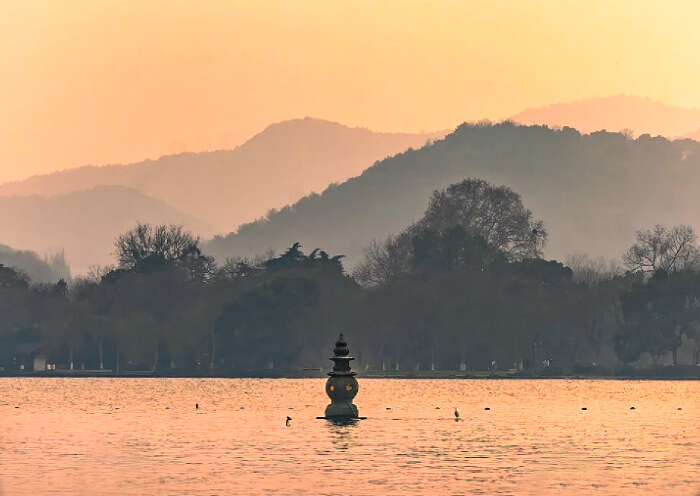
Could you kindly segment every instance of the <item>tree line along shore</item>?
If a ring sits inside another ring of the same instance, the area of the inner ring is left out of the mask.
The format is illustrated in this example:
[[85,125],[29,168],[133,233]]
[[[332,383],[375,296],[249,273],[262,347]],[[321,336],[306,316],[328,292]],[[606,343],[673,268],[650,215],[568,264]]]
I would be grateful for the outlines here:
[[542,258],[548,235],[546,224],[532,216],[515,190],[470,178],[433,193],[423,216],[403,230],[367,245],[362,261],[348,274],[343,265],[343,257],[293,244],[281,255],[269,253],[252,258],[230,258],[220,265],[201,251],[199,241],[180,226],[139,224],[115,239],[115,265],[96,269],[87,276],[51,284],[33,283],[24,272],[0,265],[0,375],[122,376],[319,377],[327,367],[329,344],[340,329],[349,337],[358,372],[370,377],[700,377],[700,253],[694,231],[686,225],[654,226],[636,232],[636,241],[617,262],[576,255],[561,262]]

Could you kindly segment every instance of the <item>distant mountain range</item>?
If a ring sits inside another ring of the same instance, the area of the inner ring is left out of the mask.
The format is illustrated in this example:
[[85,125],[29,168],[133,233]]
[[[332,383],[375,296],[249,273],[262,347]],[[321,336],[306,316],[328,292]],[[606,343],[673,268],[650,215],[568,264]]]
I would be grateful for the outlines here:
[[83,167],[30,178],[26,180],[0,185],[0,219],[7,228],[0,241],[16,246],[30,247],[41,252],[65,248],[66,256],[74,270],[80,273],[90,264],[105,264],[111,262],[112,242],[118,234],[134,225],[136,221],[185,223],[185,227],[202,236],[210,236],[215,232],[228,232],[243,222],[261,217],[271,208],[284,206],[313,191],[320,191],[332,183],[358,174],[376,161],[412,147],[420,147],[430,140],[444,136],[446,132],[418,134],[380,133],[321,120],[305,118],[272,125],[235,150],[198,153],[185,153],[125,166]]
[[[668,190],[668,203],[691,202],[696,195],[687,179],[695,155],[684,152],[684,165],[676,170],[678,149],[694,145],[643,140],[629,141],[616,133],[581,136],[577,133],[513,126],[463,126],[443,142],[446,132],[417,134],[381,133],[306,117],[272,125],[234,150],[179,154],[134,164],[77,168],[0,185],[0,243],[47,254],[63,250],[74,273],[83,273],[89,265],[112,263],[113,238],[139,221],[184,223],[186,228],[206,239],[216,233],[232,233],[207,242],[207,248],[218,257],[256,254],[271,248],[281,250],[294,241],[349,255],[350,265],[370,239],[398,231],[421,215],[432,190],[469,176],[509,185],[523,194],[526,203],[549,223],[552,233],[549,256],[561,256],[575,249],[615,256],[635,228],[648,224],[633,211],[635,204],[629,195],[646,193],[631,170],[655,177],[663,171],[658,183],[646,182],[644,187]],[[586,132],[632,128],[637,135],[645,133],[700,139],[700,111],[670,107],[638,97],[619,96],[593,99],[523,111],[512,118],[518,122],[574,127]],[[654,216],[680,222],[684,209],[650,208]],[[588,208],[605,217],[594,231],[582,212]],[[617,192],[601,205],[588,205],[589,200],[614,187]],[[675,169],[682,179],[674,196],[668,189],[675,179],[669,171]],[[623,156],[624,150],[661,154],[646,158]],[[638,211],[646,208],[645,198],[639,200]],[[654,163],[648,172],[644,168],[645,159]],[[573,243],[586,232],[586,243]],[[433,141],[435,145],[409,152]],[[603,181],[607,174],[619,182]],[[567,199],[577,199],[576,209]]]
[[163,200],[175,208],[201,219],[220,231],[230,231],[242,223],[262,216],[270,209],[284,206],[311,192],[324,190],[329,184],[357,175],[376,161],[413,147],[419,147],[432,139],[443,137],[447,132],[422,134],[380,133],[321,120],[306,118],[274,124],[234,150],[180,154],[124,166],[83,167],[30,178],[26,180],[0,185],[0,196],[63,194],[104,185],[129,187],[151,197]]
[[553,104],[545,107],[524,110],[511,118],[514,122],[527,125],[538,124],[553,127],[570,126],[584,133],[602,130],[617,132],[629,128],[637,136],[643,134],[659,135],[671,138],[683,136],[691,132],[700,132],[700,110],[669,106],[652,100],[634,96],[619,95],[611,97],[583,99],[575,102]]
[[40,196],[0,197],[0,222],[3,242],[16,248],[31,249],[40,253],[52,253],[65,250],[67,260],[75,273],[85,273],[90,265],[111,263],[114,239],[120,233],[133,227],[137,220],[159,223],[182,223],[194,231],[206,234],[214,233],[211,226],[192,216],[175,209],[161,200],[149,197],[135,190],[119,186],[98,186],[91,189],[44,197]]
[[689,223],[700,231],[698,184],[700,180],[700,143],[644,136],[635,140],[619,133],[597,132],[586,136],[571,128],[556,130],[539,126],[527,127],[504,123],[496,125],[463,125],[444,139],[418,150],[408,151],[374,165],[358,177],[330,187],[320,195],[311,195],[258,221],[241,226],[236,233],[214,238],[205,247],[219,259],[235,255],[253,255],[271,248],[279,252],[298,240],[308,249],[320,247],[332,254],[346,254],[350,266],[358,260],[364,247],[373,239],[383,239],[389,234],[398,232],[421,216],[433,190],[470,177],[507,185],[522,195],[525,205],[546,223],[550,236],[546,256],[561,259],[574,252],[584,252],[594,256],[618,257],[633,242],[634,230],[658,223]]

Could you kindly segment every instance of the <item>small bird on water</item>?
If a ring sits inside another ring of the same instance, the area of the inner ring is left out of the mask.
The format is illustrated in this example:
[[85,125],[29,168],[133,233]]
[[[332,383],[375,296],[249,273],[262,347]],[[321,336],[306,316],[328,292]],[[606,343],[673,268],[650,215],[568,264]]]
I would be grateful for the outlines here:
[[197,402],[195,405],[196,410],[197,409],[199,409],[199,406]]
[[458,419],[459,419],[460,415],[459,411],[457,407],[455,407],[454,414],[455,418]]
[[290,426],[290,422],[292,419],[291,417],[287,416],[286,419],[286,426]]

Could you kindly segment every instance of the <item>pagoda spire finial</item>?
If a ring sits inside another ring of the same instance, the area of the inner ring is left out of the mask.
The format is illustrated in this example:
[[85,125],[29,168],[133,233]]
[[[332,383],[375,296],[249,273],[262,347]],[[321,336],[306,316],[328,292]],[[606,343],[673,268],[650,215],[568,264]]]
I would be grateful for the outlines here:
[[329,358],[334,362],[333,371],[327,374],[331,376],[356,375],[356,373],[351,370],[350,361],[355,359],[349,355],[349,350],[347,346],[347,343],[344,339],[343,333],[340,333],[339,337],[335,344],[335,348],[333,350],[334,356]]

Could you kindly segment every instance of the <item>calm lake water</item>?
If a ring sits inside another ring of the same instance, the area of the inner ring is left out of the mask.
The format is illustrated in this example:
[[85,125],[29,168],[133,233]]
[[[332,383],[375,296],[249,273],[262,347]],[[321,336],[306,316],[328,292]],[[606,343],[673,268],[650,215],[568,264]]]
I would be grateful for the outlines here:
[[[355,401],[367,419],[352,426],[336,426],[317,419],[327,403],[322,380],[184,379],[74,379],[0,378],[0,494],[171,495],[291,494],[318,495],[439,494],[530,495],[570,494],[579,495],[700,495],[700,382],[524,380],[360,380],[360,392]],[[456,422],[452,413],[457,405],[464,421]],[[287,414],[293,418],[290,427],[284,426]]]

